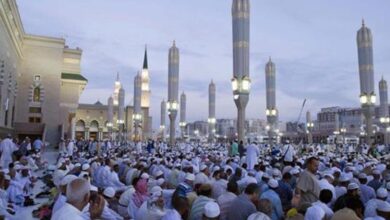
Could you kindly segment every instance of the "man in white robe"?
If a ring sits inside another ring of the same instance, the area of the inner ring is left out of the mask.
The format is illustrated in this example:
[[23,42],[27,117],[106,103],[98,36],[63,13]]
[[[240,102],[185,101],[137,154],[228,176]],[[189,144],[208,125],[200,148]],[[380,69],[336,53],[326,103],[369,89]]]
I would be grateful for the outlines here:
[[7,135],[7,137],[3,140],[1,141],[0,146],[1,157],[0,158],[0,165],[1,165],[3,169],[8,169],[8,165],[14,160],[12,158],[13,152],[17,150],[17,148],[13,142],[11,138],[11,135]]
[[257,164],[259,155],[260,155],[260,152],[256,142],[254,142],[248,146],[246,152],[246,158],[247,166],[247,170],[253,170],[255,165]]

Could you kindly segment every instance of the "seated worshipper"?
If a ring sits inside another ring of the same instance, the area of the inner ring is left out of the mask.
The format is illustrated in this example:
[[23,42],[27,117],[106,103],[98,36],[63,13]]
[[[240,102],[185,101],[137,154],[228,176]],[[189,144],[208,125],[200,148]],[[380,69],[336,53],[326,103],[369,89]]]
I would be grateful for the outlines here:
[[318,181],[315,175],[317,172],[319,164],[319,160],[315,157],[310,157],[306,162],[306,169],[301,173],[297,183],[296,189],[296,193],[300,195],[301,199],[300,202],[301,204],[306,203],[310,203],[310,204],[318,200],[320,189]]
[[194,174],[190,173],[188,173],[185,178],[184,182],[180,183],[177,187],[177,189],[176,189],[179,195],[179,196],[183,196],[186,197],[189,193],[193,192],[193,186],[195,178]]
[[272,204],[270,200],[266,199],[260,199],[258,203],[257,204],[257,212],[249,216],[248,219],[262,219],[271,220],[271,216],[273,211],[272,208]]
[[322,191],[321,189],[319,201],[313,203],[312,206],[317,206],[321,208],[325,213],[325,217],[324,220],[329,220],[333,217],[334,213],[328,206],[327,204],[329,204],[332,200],[332,198],[333,196],[331,191],[327,189],[323,189]]
[[77,179],[77,176],[73,175],[66,175],[61,181],[59,189],[60,188],[59,194],[58,194],[52,209],[52,212],[53,214],[59,210],[65,204],[67,200],[66,195],[66,191],[67,185],[75,179]]
[[227,215],[227,219],[230,220],[243,220],[247,219],[250,215],[256,212],[256,208],[255,204],[257,203],[259,196],[259,190],[257,184],[253,183],[247,186],[243,194],[240,195],[232,201],[232,203]]
[[382,203],[387,203],[387,199],[388,193],[386,189],[384,188],[379,188],[376,193],[376,198],[369,200],[366,204],[364,215],[365,218],[378,216],[376,210],[378,206]]
[[215,173],[214,171],[213,177],[215,180],[213,184],[212,185],[212,196],[215,200],[227,190],[227,183],[228,185],[227,177],[226,173],[225,173],[222,171],[216,171]]
[[111,187],[107,187],[103,192],[103,197],[105,201],[104,204],[105,202],[104,208],[102,214],[102,218],[105,219],[121,220],[124,218],[117,213],[118,208],[117,201],[115,197],[115,189]]
[[[341,196],[336,200],[334,204],[333,211],[335,212],[346,207],[346,203],[349,199],[350,198],[356,198],[360,200],[359,191],[359,186],[355,183],[350,183],[347,188],[347,192],[346,194]],[[361,206],[365,206],[364,205],[361,201]]]
[[353,197],[348,197],[346,203],[346,207],[335,212],[331,220],[359,220],[363,219],[364,206],[363,206],[361,201],[359,198]]
[[103,197],[105,200],[109,208],[116,212],[118,212],[118,201],[115,196],[116,194],[116,192],[114,188],[112,187],[107,187],[103,192]]
[[366,219],[364,220],[386,220],[390,219],[390,204],[388,203],[381,203],[377,208],[377,214],[379,214],[375,217],[364,218]]
[[365,205],[369,200],[374,199],[376,195],[375,194],[375,190],[371,187],[367,185],[367,176],[365,173],[361,173],[358,175],[358,179],[360,183],[360,196],[362,200],[362,201]]
[[350,178],[346,175],[341,175],[339,179],[338,180],[338,185],[335,187],[336,197],[335,199],[337,199],[341,196],[347,193],[347,188],[350,182]]
[[126,188],[125,184],[122,183],[119,179],[118,173],[119,171],[119,165],[117,164],[115,164],[112,169],[111,172],[111,181],[110,185],[116,190],[122,190]]
[[282,203],[282,207],[286,210],[290,209],[291,205],[291,201],[293,197],[293,192],[291,187],[289,183],[291,179],[292,175],[288,172],[287,172],[283,174],[283,179],[278,181],[279,186],[276,191],[278,194]]
[[[137,179],[134,180],[135,186],[135,192],[132,194],[131,199],[128,206],[128,213],[130,217],[135,218],[136,214],[138,210],[144,201],[145,202],[148,198],[147,184],[147,180],[146,178],[142,178],[142,176],[141,174],[141,178]],[[143,176],[146,177],[146,175]]]
[[382,186],[381,177],[381,173],[378,169],[374,169],[372,173],[373,177],[373,181],[372,179],[367,185],[371,187],[376,191],[378,189]]
[[330,190],[332,193],[332,201],[328,204],[330,204],[336,200],[336,193],[335,188],[333,184],[334,180],[334,176],[330,173],[325,173],[323,177],[324,178],[319,181],[319,184],[321,191],[325,189]]
[[166,213],[168,211],[164,208],[165,204],[164,203],[163,192],[162,188],[158,186],[154,186],[151,190],[149,197],[149,199],[143,203],[138,211],[136,220],[158,220],[162,218]]
[[128,213],[127,209],[131,199],[132,195],[135,191],[134,187],[132,186],[131,186],[123,192],[120,197],[118,203],[118,212],[122,217],[126,218],[129,216]]
[[202,220],[219,220],[220,214],[220,208],[216,202],[210,201],[205,204],[204,211],[202,218]]
[[231,206],[232,201],[239,195],[239,192],[237,183],[233,181],[229,181],[227,185],[227,191],[220,196],[218,197],[217,202],[220,208],[220,220],[226,220],[227,218],[227,214]]
[[325,212],[318,206],[312,206],[308,208],[305,215],[304,220],[324,220],[325,216]]
[[96,219],[100,217],[104,207],[104,200],[101,196],[97,196],[95,200],[90,202],[90,186],[87,180],[81,178],[77,178],[69,183],[67,186],[66,193],[67,201],[57,212],[52,215],[52,220],[84,220],[82,212],[83,208],[89,204],[89,213],[92,219]]
[[10,177],[2,172],[0,172],[0,216],[2,216],[6,218],[7,219],[12,219],[15,213],[13,204],[9,203],[9,201],[7,193],[4,189],[6,189],[7,188],[6,179],[10,179]]
[[278,181],[274,179],[270,179],[268,182],[269,189],[261,194],[260,198],[263,199],[268,199],[272,204],[272,212],[271,219],[274,220],[279,220],[283,219],[283,209],[281,201],[279,196],[276,192],[279,186],[278,183]]
[[189,220],[194,220],[201,219],[204,211],[205,204],[211,201],[215,201],[211,197],[212,192],[212,188],[210,184],[203,184],[199,187],[198,194],[199,196],[196,198],[192,204],[191,210],[189,214]]
[[197,175],[196,173],[194,184],[195,184],[195,188],[197,188],[197,185],[205,184],[210,182],[209,174],[210,176],[209,168],[205,165],[204,164],[200,166],[200,171]]
[[189,204],[188,200],[186,197],[178,196],[174,198],[173,197],[172,203],[173,209],[167,211],[167,212],[161,220],[180,220],[187,219],[190,207]]

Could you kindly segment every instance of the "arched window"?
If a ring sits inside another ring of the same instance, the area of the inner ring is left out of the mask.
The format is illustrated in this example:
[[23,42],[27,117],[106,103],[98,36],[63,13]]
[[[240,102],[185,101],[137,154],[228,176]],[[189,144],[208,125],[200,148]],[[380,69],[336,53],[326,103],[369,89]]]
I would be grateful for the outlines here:
[[33,91],[33,101],[36,102],[40,102],[41,96],[41,91],[39,87],[35,87]]

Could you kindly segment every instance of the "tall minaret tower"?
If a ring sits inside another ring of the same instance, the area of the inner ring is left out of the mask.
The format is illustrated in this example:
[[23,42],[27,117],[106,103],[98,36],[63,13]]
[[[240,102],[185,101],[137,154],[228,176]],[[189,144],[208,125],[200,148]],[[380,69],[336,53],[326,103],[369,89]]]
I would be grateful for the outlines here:
[[119,77],[119,72],[118,72],[116,78],[116,80],[114,86],[113,103],[115,107],[116,106],[119,104],[119,91],[122,86],[121,85]]
[[173,146],[175,143],[175,136],[176,132],[175,127],[175,122],[177,114],[178,106],[178,98],[179,76],[179,50],[176,46],[175,41],[173,41],[173,45],[172,46],[169,50],[169,55],[168,60],[169,64],[168,69],[168,104],[167,102],[168,107],[168,111],[170,122],[170,146]]
[[276,107],[276,72],[275,64],[271,61],[270,57],[265,69],[266,91],[266,115],[269,128],[268,133],[269,139],[269,143],[271,146],[273,142],[273,138],[277,129],[278,115],[278,111]]
[[148,66],[147,53],[147,49],[145,45],[145,51],[143,64],[142,73],[141,71],[142,84],[141,107],[144,107],[149,108],[150,106],[150,93],[151,95],[150,86],[150,82]]
[[237,125],[238,141],[245,141],[245,110],[249,99],[250,85],[251,82],[249,76],[249,61],[250,55],[249,51],[250,37],[250,5],[249,0],[233,0],[232,9],[233,43],[233,77],[232,82],[233,96],[237,109]]
[[212,80],[209,85],[209,92],[209,116],[208,120],[209,128],[208,137],[208,141],[211,142],[214,140],[216,129],[215,131],[216,118],[215,114],[216,106],[216,88],[214,83],[213,80]]
[[186,118],[186,96],[184,92],[183,91],[180,97],[180,120],[179,125],[181,130],[182,138],[184,138],[185,134]]
[[373,41],[372,37],[371,30],[365,26],[364,20],[363,19],[362,26],[357,33],[358,60],[359,66],[360,88],[360,100],[362,107],[363,113],[365,117],[366,131],[366,141],[368,145],[372,146],[372,140],[373,130],[372,119],[376,97],[374,87],[374,76],[373,53]]
[[390,131],[389,133],[390,126],[389,128],[390,122],[389,111],[388,98],[388,94],[387,83],[384,79],[383,76],[379,83],[379,87],[380,107],[380,122],[383,126],[384,130],[384,142],[386,145],[390,143]]

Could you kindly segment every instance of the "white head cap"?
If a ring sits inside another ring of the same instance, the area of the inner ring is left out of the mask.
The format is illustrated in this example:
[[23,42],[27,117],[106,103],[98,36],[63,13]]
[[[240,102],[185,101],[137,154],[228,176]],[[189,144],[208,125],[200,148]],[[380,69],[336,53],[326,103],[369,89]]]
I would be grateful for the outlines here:
[[210,201],[211,202],[207,202],[204,208],[204,215],[208,218],[215,218],[219,216],[220,214],[220,208],[218,204],[216,202]]
[[273,188],[277,188],[279,186],[278,181],[274,179],[270,179],[268,182],[269,187]]
[[191,173],[188,173],[185,178],[186,180],[193,181],[195,180],[195,175]]
[[257,212],[255,213],[250,215],[247,220],[271,220],[268,216],[261,212]]
[[377,198],[383,198],[381,199],[386,198],[388,197],[388,193],[387,189],[380,187],[382,188],[377,189],[376,194]]
[[349,183],[347,189],[350,190],[354,190],[359,188],[358,184],[354,183]]
[[84,171],[89,169],[90,167],[91,166],[87,163],[86,163],[82,165],[82,170]]
[[113,198],[115,195],[115,189],[112,187],[108,187],[103,191],[103,195],[107,196],[105,197]]
[[147,173],[143,173],[141,176],[142,179],[149,179],[149,175]]
[[202,171],[206,169],[208,167],[204,164],[200,166],[200,170]]
[[384,201],[382,202],[380,202],[377,207],[377,210],[383,212],[390,212],[390,204],[388,202]]

